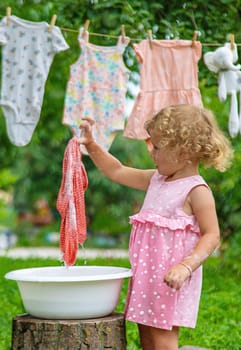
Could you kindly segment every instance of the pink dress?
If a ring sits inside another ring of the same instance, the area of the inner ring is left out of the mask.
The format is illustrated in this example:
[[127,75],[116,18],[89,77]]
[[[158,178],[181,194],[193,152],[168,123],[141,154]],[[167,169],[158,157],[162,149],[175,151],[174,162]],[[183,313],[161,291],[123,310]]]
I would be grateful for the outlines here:
[[175,104],[194,104],[202,107],[202,101],[200,92],[198,86],[198,62],[201,57],[201,43],[197,41],[192,48],[192,41],[186,40],[152,40],[152,49],[148,40],[144,40],[137,44],[133,44],[137,58],[140,63],[140,91],[137,97],[132,111],[128,119],[126,127],[123,134],[125,137],[137,139],[147,139],[148,135],[143,126],[145,121],[149,119],[163,108]]
[[186,280],[180,290],[176,291],[167,286],[163,281],[164,276],[170,267],[182,261],[197,244],[201,235],[199,227],[194,216],[187,215],[182,209],[183,205],[188,194],[194,187],[203,185],[208,187],[202,177],[197,175],[175,180],[170,182],[165,181],[166,177],[155,172],[152,178],[142,207],[140,212],[130,217],[130,221],[133,225],[130,240],[130,258],[133,274],[129,287],[125,312],[127,320],[138,323],[167,330],[171,330],[174,325],[195,328],[198,311],[202,282],[202,266],[194,271],[190,280]]

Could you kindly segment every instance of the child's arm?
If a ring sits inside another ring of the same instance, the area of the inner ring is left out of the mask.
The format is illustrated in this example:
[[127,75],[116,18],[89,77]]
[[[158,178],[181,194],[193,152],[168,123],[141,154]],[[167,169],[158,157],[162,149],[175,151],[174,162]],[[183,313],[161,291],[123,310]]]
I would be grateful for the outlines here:
[[110,179],[115,182],[131,187],[142,190],[147,190],[151,178],[155,170],[153,169],[149,170],[145,170],[137,169],[125,166],[116,158],[108,152],[95,142],[92,133],[91,126],[93,125],[93,121],[89,118],[83,118],[80,127],[83,131],[83,135],[80,139],[80,143],[84,144],[87,150],[89,155],[96,166],[102,172]]
[[197,186],[190,194],[190,198],[193,214],[196,218],[199,225],[202,236],[197,245],[193,251],[184,261],[189,264],[193,271],[201,265],[214,251],[218,247],[220,243],[220,233],[218,221],[216,212],[215,203],[213,196],[211,192],[207,187],[203,186]]
[[177,289],[180,289],[184,281],[190,276],[191,272],[196,270],[213,252],[218,246],[220,242],[220,234],[214,199],[212,194],[209,189],[204,186],[197,186],[190,192],[189,199],[193,214],[196,218],[199,225],[202,236],[193,251],[186,257],[185,257],[181,263],[174,266],[169,270],[165,277],[165,282],[169,285]]

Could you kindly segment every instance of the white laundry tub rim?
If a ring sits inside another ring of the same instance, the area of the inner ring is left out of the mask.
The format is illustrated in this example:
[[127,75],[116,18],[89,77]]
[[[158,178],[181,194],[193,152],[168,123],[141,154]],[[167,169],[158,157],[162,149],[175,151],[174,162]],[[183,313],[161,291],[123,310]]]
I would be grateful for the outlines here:
[[43,267],[20,269],[8,272],[5,276],[6,279],[14,280],[18,281],[41,282],[73,282],[96,281],[107,280],[127,278],[132,276],[132,272],[129,268],[109,266],[76,266],[66,267],[62,266],[58,267],[54,267]]

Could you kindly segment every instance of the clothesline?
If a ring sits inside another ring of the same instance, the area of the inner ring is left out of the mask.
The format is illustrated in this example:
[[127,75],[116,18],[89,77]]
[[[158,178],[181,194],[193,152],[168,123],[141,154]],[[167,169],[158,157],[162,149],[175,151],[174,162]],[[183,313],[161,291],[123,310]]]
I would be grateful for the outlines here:
[[[118,37],[120,36],[105,34],[101,33],[89,32],[89,35],[103,37],[111,38],[116,39],[120,38]],[[59,28],[63,31],[69,32],[73,32],[78,33],[79,31],[75,29],[65,28],[66,27],[61,27]],[[221,46],[224,44],[216,43],[202,43],[201,41],[202,46]],[[142,38],[131,38],[130,36],[130,40],[132,41],[136,41],[143,40]],[[234,43],[238,46],[241,46],[241,43]],[[154,40],[160,40],[158,39],[151,39]]]
[[[89,35],[103,37],[111,38],[116,39],[120,38],[118,37],[120,36],[105,34],[101,33],[89,32]],[[65,27],[61,27],[59,28],[63,31],[75,32],[78,33],[79,31],[74,29],[64,28]],[[220,46],[223,44],[215,43],[202,43],[203,46]],[[130,36],[130,40],[133,41],[137,41],[144,40],[141,38],[131,38]],[[160,40],[158,39],[151,39],[154,40]],[[241,42],[240,44],[236,44],[241,46]]]
[[[96,36],[108,38],[117,39],[120,37],[116,35],[113,35],[101,33],[89,32],[89,35],[92,36]],[[79,33],[79,30],[75,29],[68,28],[64,27],[59,27],[61,31],[66,32]],[[205,43],[201,42],[202,46],[211,46],[216,47],[221,46],[224,44],[216,43]],[[142,38],[133,38],[129,37],[131,41],[139,41],[144,39]],[[238,46],[241,46],[241,43],[234,43]],[[0,18],[2,18],[5,16],[0,15]],[[151,39],[154,40],[161,40],[159,39]]]

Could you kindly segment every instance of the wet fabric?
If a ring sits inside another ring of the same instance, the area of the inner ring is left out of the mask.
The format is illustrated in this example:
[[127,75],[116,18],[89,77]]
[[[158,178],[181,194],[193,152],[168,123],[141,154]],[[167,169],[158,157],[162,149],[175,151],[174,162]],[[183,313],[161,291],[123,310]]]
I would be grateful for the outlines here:
[[69,266],[74,264],[76,260],[79,244],[83,244],[86,238],[86,226],[85,203],[84,195],[88,185],[88,180],[86,171],[81,159],[82,156],[77,138],[73,137],[68,143],[64,154],[62,176],[62,180],[57,200],[57,209],[61,215],[60,238],[60,248],[63,254],[63,260],[65,265]]

